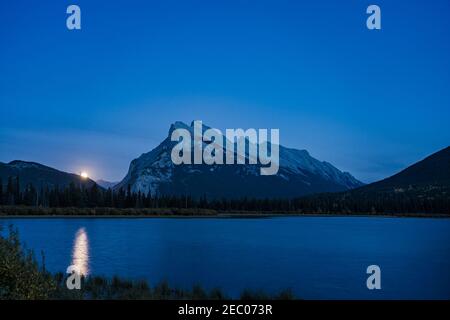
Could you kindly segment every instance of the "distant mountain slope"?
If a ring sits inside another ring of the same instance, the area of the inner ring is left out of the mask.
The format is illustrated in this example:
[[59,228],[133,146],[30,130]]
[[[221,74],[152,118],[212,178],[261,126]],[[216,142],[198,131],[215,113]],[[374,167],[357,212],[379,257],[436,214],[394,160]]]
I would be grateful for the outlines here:
[[[113,188],[117,191],[121,188],[126,190],[129,184],[133,192],[172,195],[190,195],[196,197],[205,196],[209,198],[235,198],[250,197],[257,198],[292,197],[321,192],[334,192],[347,190],[364,185],[348,173],[342,172],[329,163],[320,161],[310,156],[306,150],[299,150],[287,148],[280,146],[280,167],[278,173],[272,176],[261,176],[259,172],[260,165],[184,165],[175,165],[170,158],[171,151],[176,142],[172,142],[170,138],[172,131],[178,128],[183,128],[193,132],[193,125],[189,126],[182,122],[177,122],[171,125],[168,135],[161,144],[149,152],[132,161],[128,172],[124,179]],[[209,127],[204,126],[203,132]]]
[[95,182],[90,179],[83,179],[78,175],[64,172],[38,163],[16,160],[9,163],[0,163],[0,177],[5,186],[9,177],[19,177],[21,190],[25,188],[27,184],[33,184],[35,188],[39,189],[42,187],[46,187],[53,188],[57,186],[60,188],[64,188],[73,182],[77,186],[82,185],[90,188]]
[[111,188],[112,189],[116,184],[117,186],[118,182],[110,182],[105,180],[99,179],[101,180],[96,180],[96,182],[97,184],[105,189],[107,189]]
[[387,214],[394,213],[409,214],[425,213],[450,214],[450,147],[447,147],[412,165],[392,176],[383,180],[352,190],[344,192],[319,194],[298,199],[310,208],[312,212],[343,213],[368,213]]
[[450,188],[450,146],[449,146],[408,167],[400,172],[383,180],[367,185],[359,189],[358,191],[394,191],[393,188],[397,189],[404,188],[427,188],[431,186]]

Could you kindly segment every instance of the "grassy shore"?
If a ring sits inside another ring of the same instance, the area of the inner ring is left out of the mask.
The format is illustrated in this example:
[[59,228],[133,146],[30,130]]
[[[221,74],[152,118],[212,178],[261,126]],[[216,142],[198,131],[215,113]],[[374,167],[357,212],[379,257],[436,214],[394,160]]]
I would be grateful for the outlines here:
[[132,280],[115,276],[111,277],[95,276],[91,276],[82,279],[80,290],[68,290],[66,284],[67,276],[61,273],[59,273],[53,276],[55,285],[54,290],[50,292],[48,299],[57,300],[144,300],[249,300],[292,300],[296,298],[290,289],[282,290],[274,294],[270,294],[261,290],[253,290],[245,289],[236,297],[229,296],[219,288],[215,288],[208,290],[204,289],[201,285],[193,285],[191,289],[184,289],[172,287],[165,280],[153,286],[144,280]]
[[217,217],[226,218],[230,217],[234,218],[238,217],[243,218],[258,218],[278,216],[354,216],[387,217],[409,217],[440,218],[450,218],[450,214],[428,213],[385,213],[361,212],[357,213],[351,212],[334,213],[312,212],[290,211],[281,212],[267,211],[219,211],[211,209],[195,208],[98,208],[78,208],[74,207],[60,208],[49,208],[29,206],[0,206],[0,217],[64,217],[71,218],[88,217],[121,218],[158,217]]

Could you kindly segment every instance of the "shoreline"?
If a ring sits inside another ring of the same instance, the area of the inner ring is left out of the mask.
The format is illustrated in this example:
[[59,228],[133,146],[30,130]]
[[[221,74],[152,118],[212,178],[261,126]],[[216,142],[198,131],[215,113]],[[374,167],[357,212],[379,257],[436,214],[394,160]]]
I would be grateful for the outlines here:
[[10,218],[15,219],[59,219],[63,218],[68,219],[80,219],[84,218],[91,219],[164,219],[219,219],[252,219],[275,218],[289,218],[312,217],[327,218],[331,217],[344,218],[358,217],[365,218],[422,218],[445,219],[450,219],[450,214],[363,214],[335,214],[331,213],[323,214],[282,213],[223,213],[204,215],[200,214],[186,215],[175,214],[171,215],[158,214],[138,215],[127,215],[123,214],[117,215],[107,215],[95,214],[77,215],[53,214],[40,215],[36,214],[16,215],[0,214],[0,219],[6,219]]
[[291,211],[268,211],[226,210],[221,210],[201,208],[176,208],[172,207],[164,208],[121,208],[99,207],[54,207],[50,208],[46,207],[24,206],[0,206],[0,219],[11,218],[88,218],[104,218],[108,219],[115,218],[123,219],[152,218],[205,218],[228,219],[255,219],[285,217],[368,217],[425,218],[450,218],[450,213],[428,213],[424,212],[406,213],[390,213],[382,212],[378,213],[370,212],[330,212],[326,213],[310,211],[311,212]]

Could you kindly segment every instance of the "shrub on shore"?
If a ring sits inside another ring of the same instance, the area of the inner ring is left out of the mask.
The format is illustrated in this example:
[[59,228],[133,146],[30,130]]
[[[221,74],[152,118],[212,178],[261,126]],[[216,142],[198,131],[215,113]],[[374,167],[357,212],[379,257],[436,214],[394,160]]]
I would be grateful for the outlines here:
[[45,299],[49,298],[49,294],[53,292],[57,287],[52,275],[45,270],[45,266],[40,267],[37,262],[32,251],[24,249],[20,243],[18,232],[11,227],[7,236],[3,237],[1,234],[2,230],[2,226],[0,224],[0,299],[28,300],[41,299]]

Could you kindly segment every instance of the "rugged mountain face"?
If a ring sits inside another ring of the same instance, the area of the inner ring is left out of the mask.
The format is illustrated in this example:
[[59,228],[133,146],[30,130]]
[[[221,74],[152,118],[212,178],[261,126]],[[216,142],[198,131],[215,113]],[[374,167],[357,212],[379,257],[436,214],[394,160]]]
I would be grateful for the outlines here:
[[0,178],[2,179],[2,183],[6,185],[9,177],[19,177],[20,185],[21,189],[24,189],[30,182],[37,189],[48,187],[51,189],[57,186],[60,188],[64,188],[73,182],[76,186],[83,185],[90,188],[95,182],[89,179],[83,179],[78,175],[73,174],[60,171],[37,163],[16,160],[9,163],[0,163]]
[[[245,196],[259,198],[292,197],[321,192],[327,192],[344,191],[364,185],[348,173],[340,171],[329,163],[320,161],[310,156],[306,150],[299,150],[287,148],[280,146],[279,151],[280,158],[278,174],[270,176],[260,175],[260,164],[256,165],[245,164],[225,165],[187,164],[175,165],[171,159],[171,150],[177,143],[170,140],[172,131],[178,128],[183,128],[193,133],[193,125],[189,126],[181,122],[177,122],[171,125],[168,137],[159,145],[151,151],[132,161],[126,177],[114,187],[115,190],[126,189],[130,185],[132,191],[146,193],[172,195],[190,195],[196,197],[205,196],[209,198],[240,198]],[[203,132],[209,127],[204,126]],[[204,141],[203,146],[207,145]]]

